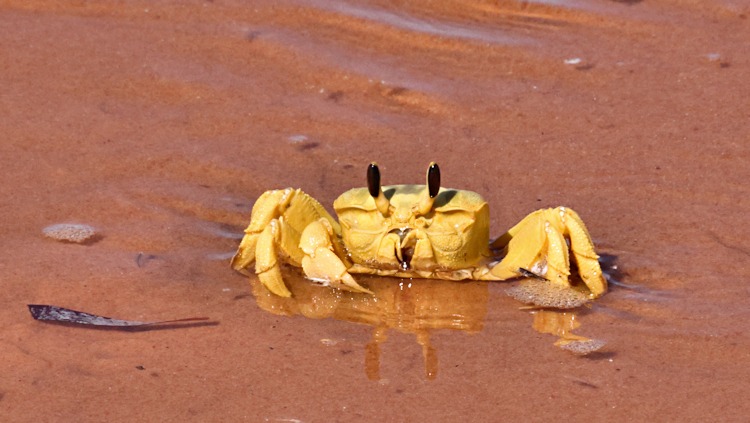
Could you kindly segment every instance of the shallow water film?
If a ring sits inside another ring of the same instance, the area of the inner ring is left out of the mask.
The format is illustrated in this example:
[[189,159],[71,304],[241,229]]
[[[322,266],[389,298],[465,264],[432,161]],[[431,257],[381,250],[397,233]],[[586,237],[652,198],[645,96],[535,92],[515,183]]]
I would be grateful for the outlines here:
[[[431,1],[411,3],[380,1],[8,1],[0,4],[0,146],[2,231],[0,333],[0,412],[3,421],[267,421],[271,422],[386,421],[747,421],[750,380],[750,230],[746,224],[750,201],[750,83],[750,4],[740,0]],[[569,312],[529,309],[505,293],[513,283],[456,282],[358,277],[376,296],[351,295],[309,283],[295,267],[282,269],[294,300],[272,297],[253,279],[234,272],[229,265],[255,201],[266,189],[300,187],[328,208],[341,192],[366,185],[365,170],[371,161],[378,161],[384,185],[423,183],[426,165],[439,162],[444,186],[479,192],[489,203],[493,238],[536,209],[568,205],[582,216],[614,282],[605,296]],[[176,325],[136,331],[105,330],[41,322],[30,317],[26,304],[49,304],[127,321],[160,322],[201,316],[212,324]],[[59,242],[44,235],[44,228],[72,222],[97,230],[83,243]]]

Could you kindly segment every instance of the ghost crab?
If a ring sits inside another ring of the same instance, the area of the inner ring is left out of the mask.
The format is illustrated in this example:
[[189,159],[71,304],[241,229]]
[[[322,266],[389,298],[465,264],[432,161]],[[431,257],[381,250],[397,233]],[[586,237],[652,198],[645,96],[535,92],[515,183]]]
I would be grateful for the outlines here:
[[255,272],[263,285],[276,295],[287,297],[292,296],[281,276],[279,258],[302,269],[306,277],[316,282],[356,292],[372,293],[354,280],[352,274],[371,274],[407,278],[429,278],[453,280],[504,280],[525,276],[535,276],[561,286],[570,287],[570,249],[581,277],[592,298],[604,294],[607,288],[590,235],[578,214],[569,208],[559,207],[535,211],[494,241],[489,241],[489,206],[479,194],[469,191],[441,188],[439,166],[434,162],[429,165],[426,185],[405,185],[381,186],[379,169],[374,162],[367,169],[367,188],[353,188],[336,199],[333,206],[340,220],[336,221],[315,199],[298,189],[271,190],[262,194],[253,207],[250,223],[232,261],[232,268],[244,273],[255,261]]

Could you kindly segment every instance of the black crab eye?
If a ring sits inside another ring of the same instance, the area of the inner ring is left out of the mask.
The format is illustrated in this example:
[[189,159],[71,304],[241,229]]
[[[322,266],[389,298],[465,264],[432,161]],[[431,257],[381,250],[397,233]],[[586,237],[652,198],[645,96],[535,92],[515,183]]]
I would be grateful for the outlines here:
[[370,194],[373,198],[377,198],[380,192],[380,181],[381,181],[379,169],[376,163],[374,162],[368,166],[367,172],[367,176],[368,190]]
[[440,187],[440,171],[437,163],[433,162],[429,165],[427,176],[429,198],[435,198],[438,194]]

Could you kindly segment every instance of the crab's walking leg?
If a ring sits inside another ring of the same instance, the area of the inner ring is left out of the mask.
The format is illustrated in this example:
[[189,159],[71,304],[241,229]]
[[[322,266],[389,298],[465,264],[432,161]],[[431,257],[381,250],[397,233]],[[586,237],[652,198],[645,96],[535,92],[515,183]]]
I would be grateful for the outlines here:
[[300,236],[298,231],[290,225],[285,216],[270,221],[257,238],[255,257],[255,271],[263,285],[275,294],[284,297],[290,297],[291,293],[283,281],[279,265],[279,256],[283,257],[289,263],[300,267],[305,254],[298,246]]
[[[245,235],[236,254],[232,260],[232,267],[245,274],[249,273],[247,269],[255,262],[255,271],[263,285],[276,295],[287,297],[292,296],[283,281],[279,267],[280,258],[293,265],[301,266],[305,254],[299,247],[301,234],[309,224],[318,220],[325,220],[333,234],[340,230],[337,223],[317,201],[300,190],[289,189],[267,191],[258,199],[253,207],[250,224],[245,231]],[[335,252],[342,256],[343,252],[339,249]]]
[[272,220],[279,215],[278,210],[279,204],[284,198],[284,191],[278,190],[264,192],[258,199],[253,207],[252,217],[250,223],[245,231],[245,235],[240,242],[240,246],[232,259],[232,266],[235,270],[242,271],[249,266],[255,261],[255,251],[258,246],[258,239],[260,235]]
[[553,283],[569,287],[568,279],[570,272],[568,247],[566,237],[570,238],[570,249],[578,265],[581,277],[594,297],[602,295],[607,288],[590,236],[578,214],[572,210],[564,207],[540,210],[530,214],[505,234],[492,243],[491,247],[495,249],[505,248],[507,253],[501,262],[491,269],[491,275],[504,280],[521,275],[521,269],[527,269],[543,275]]
[[309,224],[303,232],[300,238],[300,248],[305,253],[301,263],[305,275],[312,280],[329,284],[335,287],[352,291],[372,294],[372,292],[359,285],[347,271],[347,267],[342,260],[336,253],[333,229],[328,221],[323,218]]
[[509,279],[523,275],[521,269],[525,269],[542,274],[546,273],[546,262],[542,256],[547,245],[547,237],[544,228],[543,221],[540,221],[539,210],[526,217],[492,244],[492,248],[498,249],[505,248],[506,254],[500,263],[491,268],[491,274],[500,279]]
[[584,282],[592,293],[596,296],[602,295],[607,289],[607,283],[602,271],[590,235],[585,225],[579,215],[574,211],[570,209],[564,208],[565,218],[565,225],[568,231],[571,244],[571,250],[578,266],[579,272]]
[[255,256],[256,264],[255,269],[259,279],[263,285],[273,293],[282,297],[290,297],[291,293],[285,285],[280,270],[278,263],[278,254],[276,246],[281,237],[278,219],[273,219],[257,238],[256,252]]
[[289,188],[285,190],[273,190],[265,192],[258,199],[253,207],[251,218],[251,222],[245,230],[245,235],[241,241],[238,251],[232,259],[231,264],[234,269],[242,272],[254,262],[256,257],[257,244],[260,236],[268,226],[272,220],[281,216],[291,200],[292,192]]

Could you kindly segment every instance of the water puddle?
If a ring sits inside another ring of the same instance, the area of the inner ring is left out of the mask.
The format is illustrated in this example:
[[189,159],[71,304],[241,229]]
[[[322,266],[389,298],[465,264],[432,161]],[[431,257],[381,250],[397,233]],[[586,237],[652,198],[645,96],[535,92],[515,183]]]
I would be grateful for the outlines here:
[[419,17],[402,11],[394,12],[382,9],[361,7],[341,2],[318,2],[325,3],[323,7],[344,15],[376,22],[401,30],[417,33],[448,38],[453,38],[485,43],[506,45],[522,43],[526,40],[522,40],[517,36],[512,36],[492,28],[482,28],[476,25],[462,24]]

